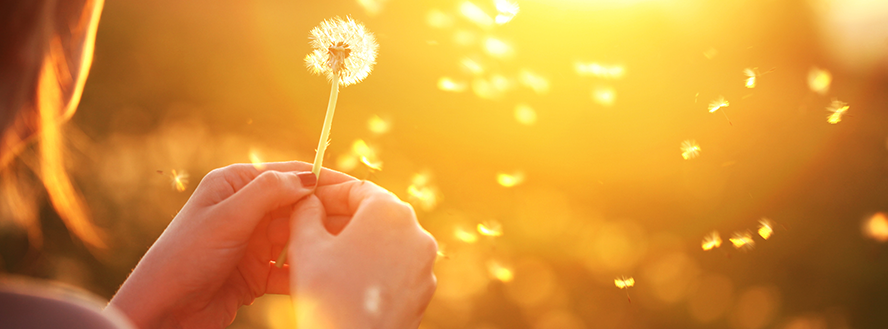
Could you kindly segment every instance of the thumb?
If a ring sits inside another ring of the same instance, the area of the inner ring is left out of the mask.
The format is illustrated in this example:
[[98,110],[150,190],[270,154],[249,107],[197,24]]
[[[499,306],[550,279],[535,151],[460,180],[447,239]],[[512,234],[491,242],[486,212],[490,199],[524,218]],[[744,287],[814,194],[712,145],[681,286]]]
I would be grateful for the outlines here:
[[309,243],[319,242],[332,237],[323,225],[326,219],[326,211],[323,204],[317,196],[313,194],[304,198],[295,205],[291,218],[291,237],[292,243],[290,243],[291,251],[298,245]]
[[252,232],[257,223],[268,213],[283,206],[292,204],[313,192],[316,180],[314,175],[310,172],[297,173],[287,172],[267,171],[262,173],[237,192],[219,204],[220,212],[230,214],[239,214],[248,220],[231,222],[225,224],[247,232]]

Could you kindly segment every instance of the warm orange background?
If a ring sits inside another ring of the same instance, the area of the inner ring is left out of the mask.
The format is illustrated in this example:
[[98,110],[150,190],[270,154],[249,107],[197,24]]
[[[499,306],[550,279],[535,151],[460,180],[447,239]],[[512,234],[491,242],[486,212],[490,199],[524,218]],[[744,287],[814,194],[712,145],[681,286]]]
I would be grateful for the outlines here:
[[[47,203],[41,216],[47,240],[41,253],[28,252],[23,232],[4,229],[0,252],[5,271],[69,282],[109,298],[208,171],[231,163],[248,161],[251,150],[264,161],[312,160],[329,92],[328,82],[304,69],[309,30],[325,18],[350,15],[376,34],[380,47],[377,66],[364,82],[341,89],[326,165],[332,168],[357,138],[368,142],[383,163],[383,171],[371,174],[361,165],[348,172],[372,180],[406,199],[413,174],[427,173],[440,194],[436,207],[417,207],[418,219],[438,240],[446,257],[437,262],[439,287],[421,328],[717,328],[760,329],[871,328],[888,326],[887,248],[861,234],[861,222],[875,212],[888,210],[888,111],[888,76],[885,61],[862,68],[847,64],[831,52],[830,25],[822,23],[830,1],[709,0],[525,0],[512,22],[484,29],[460,14],[461,1],[390,0],[372,15],[356,1],[107,0],[97,38],[95,60],[79,110],[68,127],[71,171],[97,222],[109,232],[109,255],[93,256],[71,239]],[[268,297],[240,311],[234,328],[286,328],[291,321],[287,297]],[[748,251],[736,251],[727,240],[733,232],[755,231],[762,216],[774,221],[774,236]],[[622,66],[626,72],[619,80],[577,75],[575,62]],[[471,232],[484,220],[502,223],[504,236],[467,242],[455,236],[456,229]],[[511,86],[493,100],[478,96],[471,82],[496,75],[507,78]],[[815,66],[832,72],[830,91],[822,95],[808,90],[808,71]],[[548,80],[549,90],[541,94],[518,83],[521,70],[528,70]],[[833,97],[851,104],[847,115],[836,125],[828,124],[826,107]],[[513,54],[504,58],[488,55],[482,44],[490,36],[506,42]],[[517,104],[528,104],[538,115],[534,125],[519,124],[512,114]],[[518,171],[525,175],[524,183],[510,188],[497,185],[496,173]],[[685,139],[697,140],[702,150],[698,159],[683,160],[679,147]],[[721,113],[708,113],[707,104],[721,94],[729,101],[730,124]],[[720,248],[704,253],[699,241],[715,229],[726,242]],[[759,78],[754,89],[745,88],[743,68],[776,69]],[[190,174],[188,189],[180,193],[170,186],[171,169]],[[387,134],[373,134],[366,124],[376,114],[392,124]],[[468,85],[463,92],[440,91],[437,80],[445,76]],[[609,107],[591,97],[596,88],[611,88],[617,97]],[[488,272],[492,260],[515,275],[504,283]],[[476,77],[459,64],[466,57],[480,62],[486,71]],[[448,15],[452,24],[439,28],[426,22],[431,11]],[[635,277],[630,293],[613,286],[614,277]],[[492,1],[473,0],[483,10],[495,16]],[[869,45],[877,52],[888,48],[888,32],[883,42]],[[869,31],[887,31],[884,24],[870,26]],[[457,34],[470,38],[463,44],[454,41]]]

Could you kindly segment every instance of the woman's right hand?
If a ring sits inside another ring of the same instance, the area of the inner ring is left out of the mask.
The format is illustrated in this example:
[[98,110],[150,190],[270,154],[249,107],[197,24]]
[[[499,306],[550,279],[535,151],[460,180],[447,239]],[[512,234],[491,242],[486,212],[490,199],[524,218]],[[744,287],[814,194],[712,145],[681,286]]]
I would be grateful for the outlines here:
[[315,193],[298,202],[291,217],[291,240],[289,254],[291,295],[296,309],[297,323],[300,328],[417,328],[436,287],[436,281],[432,271],[437,254],[437,243],[418,223],[412,207],[377,185],[364,181],[350,181],[344,183],[318,187]]

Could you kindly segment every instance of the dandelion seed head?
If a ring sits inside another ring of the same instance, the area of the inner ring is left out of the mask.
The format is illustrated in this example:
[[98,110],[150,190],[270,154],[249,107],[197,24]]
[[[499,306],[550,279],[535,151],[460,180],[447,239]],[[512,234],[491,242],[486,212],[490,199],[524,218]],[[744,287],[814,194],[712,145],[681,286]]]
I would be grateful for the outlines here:
[[722,243],[722,239],[717,231],[713,231],[707,236],[703,238],[702,245],[702,249],[705,251],[712,250],[712,249],[720,247]]
[[710,102],[709,107],[709,113],[713,113],[721,108],[730,106],[729,105],[729,103],[723,96],[719,96],[718,98]]
[[692,159],[697,157],[700,153],[701,149],[697,143],[693,140],[684,140],[681,145],[682,157],[686,160]]
[[340,85],[345,86],[357,83],[368,76],[375,63],[378,47],[375,37],[365,29],[364,25],[356,22],[348,17],[344,19],[337,17],[322,22],[311,31],[310,44],[314,50],[306,56],[305,61],[307,66],[312,73],[326,76],[331,81],[336,73],[340,75]]

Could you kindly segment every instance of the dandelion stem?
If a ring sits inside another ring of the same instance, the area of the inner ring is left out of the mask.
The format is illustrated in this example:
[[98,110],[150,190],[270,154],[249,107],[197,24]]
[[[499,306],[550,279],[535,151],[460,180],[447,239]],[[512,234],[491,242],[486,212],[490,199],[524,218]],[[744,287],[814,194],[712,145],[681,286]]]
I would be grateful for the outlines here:
[[[334,73],[331,89],[330,97],[328,103],[325,118],[312,169],[312,173],[319,179],[325,152],[328,145],[328,141],[330,133],[338,95],[340,78],[340,73]],[[287,251],[289,247],[289,241],[288,241],[276,260],[275,265],[276,267],[281,268],[286,260],[287,256]]]
[[340,73],[334,73],[330,96],[326,113],[323,127],[317,149],[316,155],[313,163],[312,172],[319,178],[320,173],[322,166],[325,151],[327,147],[333,119],[336,104],[338,96],[340,77]]

